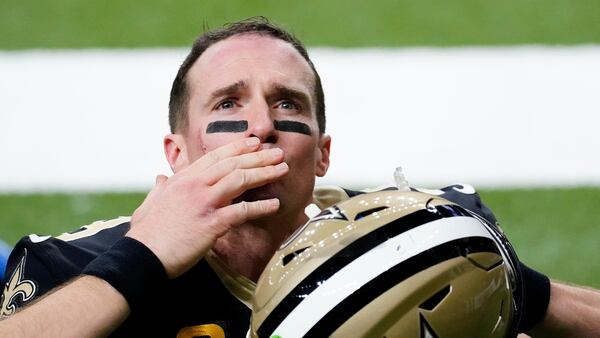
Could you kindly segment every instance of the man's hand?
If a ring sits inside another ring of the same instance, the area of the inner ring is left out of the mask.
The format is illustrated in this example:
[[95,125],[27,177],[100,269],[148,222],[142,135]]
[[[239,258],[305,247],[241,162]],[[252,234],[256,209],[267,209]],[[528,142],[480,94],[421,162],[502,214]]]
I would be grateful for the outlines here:
[[174,278],[184,273],[199,261],[214,244],[218,238],[224,235],[233,227],[247,221],[275,213],[280,206],[277,198],[249,202],[243,201],[231,204],[233,200],[249,189],[255,188],[272,182],[287,174],[289,168],[283,160],[283,153],[279,148],[260,150],[259,139],[253,137],[240,140],[207,153],[189,166],[170,177],[158,176],[155,186],[150,192],[142,204],[134,213],[131,221],[132,227],[127,235],[140,241],[153,251],[162,263],[169,278]]

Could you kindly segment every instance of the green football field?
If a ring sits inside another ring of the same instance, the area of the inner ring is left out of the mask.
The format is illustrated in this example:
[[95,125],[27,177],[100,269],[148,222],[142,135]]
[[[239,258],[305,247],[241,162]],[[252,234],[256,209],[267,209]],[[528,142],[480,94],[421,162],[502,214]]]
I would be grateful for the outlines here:
[[516,0],[493,1],[477,0],[429,0],[415,1],[401,0],[363,1],[353,0],[307,1],[241,0],[223,1],[207,0],[149,1],[124,0],[88,1],[66,0],[57,1],[37,0],[2,0],[0,6],[0,49],[50,48],[187,46],[204,27],[217,27],[224,23],[262,14],[291,30],[309,45],[350,47],[365,46],[433,46],[539,44],[575,44],[600,42],[600,2],[585,0],[526,1]]
[[[318,1],[314,0],[289,2],[248,0],[222,1],[189,0],[171,1],[150,0],[142,2],[131,0],[84,1],[2,0],[0,6],[0,50],[59,48],[123,48],[189,46],[196,35],[207,27],[217,27],[227,22],[262,14],[291,30],[310,46],[360,47],[439,46],[539,44],[579,44],[600,43],[600,2],[584,0],[529,1],[513,0],[498,1],[468,0],[379,1],[375,2],[348,0]],[[593,263],[600,250],[600,188],[577,188],[551,189],[485,190],[481,192],[484,200],[495,212],[523,261],[555,278],[600,287],[600,265]],[[114,194],[66,194],[0,195],[0,237],[12,245],[23,235],[31,233],[56,235],[99,219],[107,219],[130,214],[143,199],[143,193]]]
[[[492,208],[522,260],[555,278],[576,283],[600,287],[600,266],[596,263],[596,256],[599,252],[600,230],[600,188],[571,188],[563,189],[484,190],[480,192],[485,203]],[[122,215],[129,215],[143,199],[144,193],[131,193],[129,194],[68,194],[0,195],[0,236],[13,245],[21,236],[31,233],[57,235],[99,219],[110,219]]]

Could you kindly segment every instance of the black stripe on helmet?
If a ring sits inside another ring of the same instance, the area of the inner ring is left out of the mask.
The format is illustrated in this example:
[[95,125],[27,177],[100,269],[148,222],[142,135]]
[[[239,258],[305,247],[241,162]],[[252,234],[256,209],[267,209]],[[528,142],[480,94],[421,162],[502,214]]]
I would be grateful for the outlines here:
[[324,316],[308,331],[304,337],[328,337],[350,318],[368,304],[396,285],[419,272],[447,260],[470,253],[485,252],[500,254],[494,240],[484,237],[467,237],[444,243],[401,262],[378,276],[361,287],[338,304]]
[[315,290],[318,286],[344,267],[363,254],[385,241],[409,230],[438,219],[459,216],[474,217],[462,208],[456,205],[440,205],[435,207],[416,211],[378,228],[351,243],[326,261],[317,268],[293,289],[273,310],[267,317],[257,331],[258,337],[269,337],[275,329],[302,300]]

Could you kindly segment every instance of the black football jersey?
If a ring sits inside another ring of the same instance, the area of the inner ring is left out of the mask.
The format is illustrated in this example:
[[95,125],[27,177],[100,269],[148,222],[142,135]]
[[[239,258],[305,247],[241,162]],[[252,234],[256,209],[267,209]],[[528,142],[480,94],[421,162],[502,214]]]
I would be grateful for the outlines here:
[[[249,306],[255,285],[252,281],[231,271],[218,260],[214,254],[210,253],[193,268],[178,278],[168,281],[160,291],[147,297],[144,304],[125,321],[111,336],[116,337],[171,337],[184,338],[201,337],[205,338],[246,337],[249,327],[251,312]],[[31,235],[20,240],[13,250],[8,261],[0,310],[0,317],[11,315],[20,307],[80,274],[84,267],[97,256],[107,250],[130,229],[129,217],[123,217],[108,221],[99,221],[83,227],[72,233],[66,233],[56,237]],[[493,214],[481,201],[479,196],[470,185],[454,185],[438,190],[413,189],[440,196],[471,210],[495,224],[496,220]],[[313,196],[316,207],[323,209],[341,201],[366,192],[345,189],[338,187],[320,187],[315,189]]]
[[[245,337],[249,326],[250,310],[246,305],[232,294],[205,258],[188,272],[177,278],[169,281],[159,293],[148,296],[137,312],[132,312],[130,316],[111,336],[116,337],[176,337],[181,338],[204,337]],[[21,239],[14,249],[9,259],[4,290],[2,298],[1,316],[11,315],[17,308],[80,274],[84,267],[98,255],[105,251],[128,231],[130,226],[129,218],[120,218],[115,220],[96,222],[81,228],[77,231],[56,237],[30,235]]]

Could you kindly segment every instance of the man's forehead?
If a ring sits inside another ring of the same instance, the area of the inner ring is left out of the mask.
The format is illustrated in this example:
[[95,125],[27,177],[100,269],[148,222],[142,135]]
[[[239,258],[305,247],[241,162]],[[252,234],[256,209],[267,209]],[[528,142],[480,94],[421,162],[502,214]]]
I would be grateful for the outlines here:
[[[277,66],[283,77],[294,75],[302,80],[312,88],[314,88],[314,74],[308,63],[290,43],[273,37],[261,35],[254,33],[245,33],[236,35],[216,43],[209,47],[196,61],[188,74],[189,83],[197,83],[205,87],[207,80],[215,80],[215,78],[225,77],[226,73],[235,66],[248,60],[260,60],[265,67]],[[243,72],[251,70],[238,68],[238,73],[232,75],[240,81],[248,78]],[[227,80],[223,79],[225,85]]]
[[303,58],[290,43],[274,37],[252,33],[244,33],[238,34],[215,43],[207,49],[199,59],[209,63],[212,61],[236,55],[249,55],[266,52],[270,54],[292,58]]

